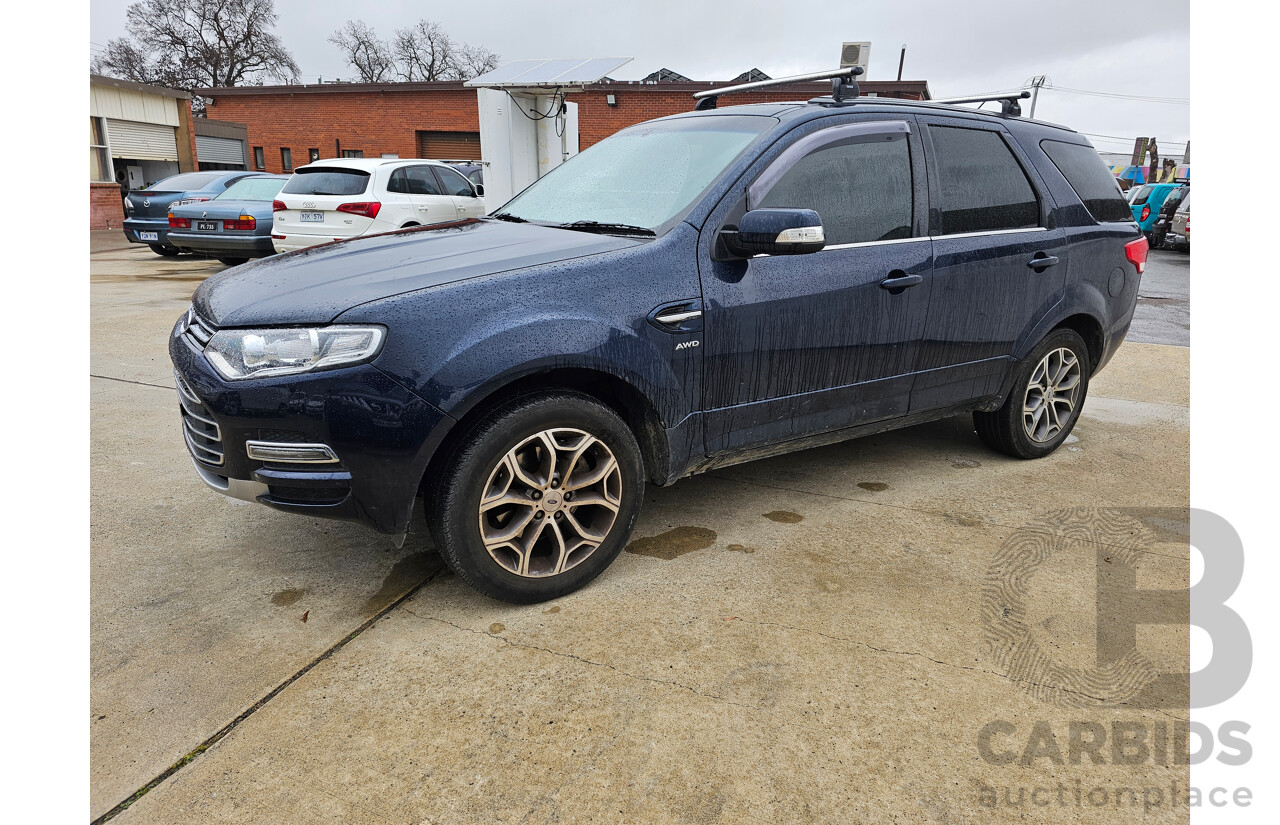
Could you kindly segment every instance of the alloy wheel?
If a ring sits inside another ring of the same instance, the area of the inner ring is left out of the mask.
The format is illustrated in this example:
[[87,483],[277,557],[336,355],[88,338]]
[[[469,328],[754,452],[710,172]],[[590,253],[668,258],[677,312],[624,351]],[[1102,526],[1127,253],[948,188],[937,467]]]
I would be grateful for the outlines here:
[[491,558],[508,571],[523,577],[537,578],[557,575],[584,562],[609,535],[622,504],[622,470],[608,445],[585,431],[571,428],[546,429],[521,441],[504,455],[490,473],[482,494],[478,514],[481,539]]
[[1028,438],[1037,443],[1045,443],[1054,440],[1070,422],[1077,403],[1082,377],[1081,368],[1078,357],[1069,348],[1058,348],[1046,354],[1032,373],[1024,398],[1023,411],[1023,425]]

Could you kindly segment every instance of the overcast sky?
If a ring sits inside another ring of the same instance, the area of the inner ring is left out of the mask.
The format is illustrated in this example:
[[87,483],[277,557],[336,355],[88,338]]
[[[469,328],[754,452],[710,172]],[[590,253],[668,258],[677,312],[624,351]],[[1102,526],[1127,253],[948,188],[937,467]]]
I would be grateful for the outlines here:
[[[842,41],[871,41],[870,80],[892,80],[896,76],[900,46],[907,45],[904,79],[926,80],[935,98],[1013,89],[1044,73],[1056,87],[1110,95],[1189,99],[1189,2],[1136,3],[1117,0],[1020,1],[1002,0],[859,2],[796,2],[663,0],[594,2],[575,0],[425,3],[385,2],[354,4],[347,0],[276,0],[278,33],[296,57],[303,82],[314,83],[319,76],[351,78],[353,74],[325,38],[350,18],[363,19],[384,37],[424,16],[441,23],[454,38],[492,48],[504,61],[525,58],[614,56],[635,58],[613,77],[635,80],[663,66],[696,80],[724,80],[755,66],[773,77],[837,67]],[[1189,138],[1190,105],[1046,90],[1040,94],[1036,116],[1086,132],[1101,151],[1129,152],[1134,136],[1156,135],[1166,157]],[[90,54],[125,32],[126,0],[92,0]]]

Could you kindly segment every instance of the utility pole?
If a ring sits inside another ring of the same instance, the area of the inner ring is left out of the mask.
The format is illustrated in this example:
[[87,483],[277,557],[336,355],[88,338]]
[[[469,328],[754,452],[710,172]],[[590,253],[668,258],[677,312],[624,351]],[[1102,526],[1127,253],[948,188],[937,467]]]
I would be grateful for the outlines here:
[[901,48],[899,65],[897,75],[897,81],[901,82],[903,73],[903,68],[905,57],[906,44],[903,44]]
[[1046,76],[1041,75],[1033,78],[1031,83],[1032,89],[1029,118],[1035,118],[1035,113],[1036,105],[1040,88],[1046,83]]

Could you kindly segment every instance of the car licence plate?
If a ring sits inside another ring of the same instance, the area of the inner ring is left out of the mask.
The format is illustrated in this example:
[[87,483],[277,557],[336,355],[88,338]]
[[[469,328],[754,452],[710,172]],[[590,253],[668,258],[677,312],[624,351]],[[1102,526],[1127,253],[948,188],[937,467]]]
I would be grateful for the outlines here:
[[153,231],[151,232],[141,231],[137,233],[140,240],[143,241],[158,241],[158,233]]
[[197,221],[196,227],[198,231],[217,231],[217,221]]
[[324,212],[306,211],[300,212],[300,221],[305,222],[322,223],[324,219]]

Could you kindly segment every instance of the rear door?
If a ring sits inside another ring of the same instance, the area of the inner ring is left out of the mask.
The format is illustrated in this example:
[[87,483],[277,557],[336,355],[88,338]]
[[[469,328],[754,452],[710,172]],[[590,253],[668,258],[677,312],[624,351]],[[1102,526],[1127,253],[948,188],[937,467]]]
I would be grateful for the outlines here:
[[410,198],[417,212],[419,224],[427,225],[451,221],[457,217],[453,199],[444,192],[430,164],[405,167],[405,172],[408,183]]
[[1000,124],[966,119],[921,115],[929,170],[930,222],[934,259],[933,286],[911,401],[912,413],[970,403],[999,393],[1020,339],[1061,299],[1069,263],[1065,232],[1048,227],[1053,205],[1036,170]]
[[471,184],[465,177],[455,170],[447,167],[435,166],[434,169],[444,192],[451,197],[455,208],[456,217],[460,219],[478,217],[485,213],[483,199],[477,196]]
[[733,226],[747,208],[782,207],[815,209],[822,221],[828,246],[812,254],[712,258],[702,277],[706,324],[703,382],[707,453],[731,453],[905,414],[929,300],[932,254],[924,220],[924,167],[911,119],[869,120],[865,116],[838,119],[793,141],[779,157],[747,175],[751,182],[735,207],[713,225],[713,231]]

